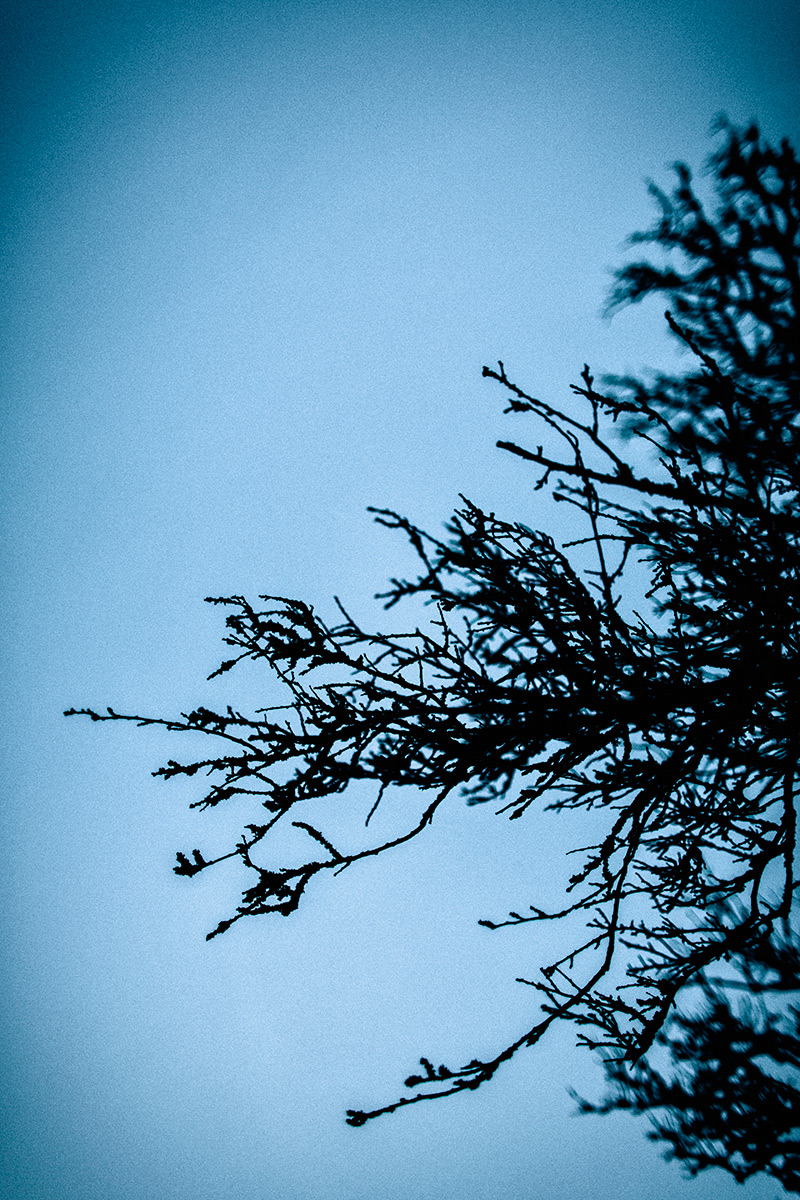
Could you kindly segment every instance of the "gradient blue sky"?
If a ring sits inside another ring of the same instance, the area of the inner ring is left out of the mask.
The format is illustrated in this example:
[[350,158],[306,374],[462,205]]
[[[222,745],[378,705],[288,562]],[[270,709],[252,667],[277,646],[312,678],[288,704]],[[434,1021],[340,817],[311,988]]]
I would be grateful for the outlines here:
[[672,362],[658,311],[634,310],[605,323],[598,315],[626,234],[650,221],[644,177],[662,179],[675,157],[702,164],[717,111],[798,142],[798,23],[794,0],[479,3],[9,2],[2,5],[4,108],[3,286],[4,732],[4,960],[12,986],[4,1001],[4,1200],[472,1200],[773,1199],[779,1189],[758,1180],[742,1189],[720,1174],[688,1183],[645,1142],[642,1121],[575,1119],[567,1085],[597,1092],[600,1074],[565,1034],[514,1062],[483,1091],[350,1130],[343,1109],[388,1101],[422,1052],[442,1062],[491,1053],[531,1024],[531,992],[513,982],[544,953],[542,932],[481,930],[476,919],[548,897],[575,832],[538,816],[513,824],[453,799],[426,839],[317,889],[290,920],[244,922],[210,944],[203,939],[235,898],[235,878],[180,880],[170,872],[176,848],[219,845],[244,814],[189,814],[196,784],[165,785],[149,775],[177,746],[156,732],[63,720],[64,707],[87,704],[166,715],[202,703],[263,704],[275,689],[255,671],[205,684],[221,653],[221,615],[201,602],[207,593],[299,594],[328,612],[333,592],[374,625],[383,618],[369,597],[410,560],[398,541],[369,523],[366,505],[395,506],[436,530],[461,493],[533,525],[552,517],[524,466],[493,448],[497,436],[524,437],[479,371],[501,356],[521,384],[562,398],[586,359],[600,373]]

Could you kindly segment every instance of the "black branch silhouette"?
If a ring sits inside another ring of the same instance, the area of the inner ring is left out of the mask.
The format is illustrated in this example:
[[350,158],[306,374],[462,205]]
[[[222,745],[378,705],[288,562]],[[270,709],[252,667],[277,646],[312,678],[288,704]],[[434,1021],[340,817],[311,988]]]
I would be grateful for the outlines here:
[[[238,908],[207,936],[216,936],[246,916],[295,911],[309,882],[420,836],[453,792],[519,820],[545,806],[566,814],[599,811],[608,821],[603,839],[583,851],[559,911],[530,906],[486,927],[584,917],[585,935],[562,957],[526,980],[536,997],[536,1020],[493,1057],[439,1068],[423,1057],[404,1094],[370,1111],[350,1110],[346,1119],[355,1126],[409,1104],[479,1088],[520,1050],[535,1045],[555,1022],[573,1022],[580,1042],[603,1053],[613,1092],[600,1104],[581,1101],[584,1112],[626,1108],[651,1114],[655,1136],[692,1172],[719,1165],[740,1179],[759,1170],[800,1191],[798,972],[796,848],[800,653],[800,407],[798,403],[800,172],[792,147],[766,145],[756,128],[739,130],[722,121],[720,148],[710,161],[716,208],[708,213],[682,164],[672,193],[651,187],[660,212],[654,228],[631,239],[662,254],[662,265],[639,261],[618,271],[611,309],[659,293],[668,298],[668,329],[685,349],[689,365],[683,375],[606,379],[599,388],[587,365],[565,404],[539,400],[513,382],[502,363],[482,373],[503,391],[509,413],[523,414],[540,429],[543,445],[498,444],[538,468],[537,485],[573,507],[584,531],[569,545],[464,501],[439,539],[393,511],[373,510],[377,522],[408,537],[421,565],[416,577],[393,579],[381,597],[388,610],[410,596],[430,603],[431,621],[399,635],[366,631],[343,609],[329,624],[304,602],[276,596],[211,598],[228,610],[226,643],[234,650],[215,676],[250,658],[267,664],[287,688],[288,704],[251,715],[202,708],[172,720],[79,709],[94,720],[124,720],[207,736],[220,748],[214,756],[161,768],[162,778],[207,774],[212,782],[200,809],[241,797],[266,809],[266,822],[247,825],[234,848],[216,856],[178,854],[177,874],[196,875],[236,856],[251,877]],[[350,785],[360,780],[374,786],[371,817],[387,789],[411,784],[422,797],[417,815],[398,836],[345,852],[322,830],[298,820],[313,849],[303,866],[266,871],[252,851],[308,799],[347,805]],[[627,615],[631,563],[650,571],[644,614]],[[668,1058],[667,1075],[650,1063],[653,1052]]]

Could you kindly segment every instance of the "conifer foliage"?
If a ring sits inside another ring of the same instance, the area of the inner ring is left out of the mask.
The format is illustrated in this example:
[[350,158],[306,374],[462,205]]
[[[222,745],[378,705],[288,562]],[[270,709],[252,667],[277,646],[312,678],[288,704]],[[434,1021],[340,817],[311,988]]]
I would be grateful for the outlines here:
[[[530,980],[536,1020],[492,1057],[438,1067],[425,1057],[403,1092],[376,1110],[348,1112],[352,1126],[404,1106],[477,1088],[519,1051],[535,1045],[555,1022],[573,1022],[580,1042],[603,1053],[612,1092],[602,1103],[580,1102],[586,1112],[626,1108],[651,1115],[654,1136],[693,1173],[715,1164],[741,1179],[760,1171],[800,1192],[800,941],[797,934],[796,799],[800,742],[800,273],[800,167],[788,142],[772,148],[757,131],[719,122],[720,146],[710,161],[711,207],[702,203],[688,168],[678,163],[672,191],[651,188],[659,213],[655,225],[632,239],[653,255],[618,271],[611,308],[661,294],[668,300],[667,325],[686,350],[683,374],[596,380],[587,366],[565,405],[528,395],[499,365],[482,371],[533,431],[533,444],[498,443],[533,466],[537,484],[571,506],[581,529],[572,546],[464,501],[440,539],[393,511],[375,510],[376,520],[408,537],[420,563],[415,577],[393,579],[383,597],[387,609],[411,597],[429,602],[432,620],[401,635],[367,631],[343,610],[329,623],[302,601],[272,596],[212,598],[227,610],[229,657],[214,674],[223,675],[245,659],[263,660],[287,688],[287,705],[253,714],[201,709],[170,719],[80,709],[94,720],[124,720],[202,735],[210,755],[160,768],[162,778],[206,774],[212,781],[200,809],[244,797],[256,811],[236,845],[217,855],[179,853],[176,873],[191,877],[235,857],[249,876],[239,906],[208,935],[214,937],[245,917],[295,911],[308,885],[423,834],[448,796],[494,804],[507,819],[533,821],[544,805],[573,820],[579,845],[584,810],[605,817],[603,838],[584,851],[557,912],[531,905],[485,927],[583,918],[584,935]],[[305,801],[328,801],[333,829],[337,806],[361,803],[363,780],[373,787],[362,845],[344,849],[330,830],[300,819]],[[369,819],[387,790],[410,784],[422,800],[407,828],[384,842],[370,838]],[[304,829],[311,852],[303,866],[266,870],[258,852],[280,821]],[[629,603],[644,563],[650,578],[642,603]]]

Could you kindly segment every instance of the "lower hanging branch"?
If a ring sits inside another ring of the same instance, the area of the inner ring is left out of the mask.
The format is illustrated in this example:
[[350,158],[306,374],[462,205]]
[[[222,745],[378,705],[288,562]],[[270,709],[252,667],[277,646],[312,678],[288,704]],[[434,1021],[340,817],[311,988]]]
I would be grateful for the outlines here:
[[379,1116],[391,1113],[404,1106],[426,1100],[431,1100],[454,1095],[466,1090],[475,1090],[492,1077],[500,1066],[526,1045],[533,1045],[542,1035],[553,1018],[549,1018],[509,1046],[494,1059],[487,1062],[473,1060],[464,1067],[454,1071],[442,1065],[435,1069],[429,1059],[422,1057],[419,1062],[425,1071],[425,1075],[410,1075],[405,1082],[406,1087],[414,1088],[437,1082],[446,1082],[447,1086],[430,1091],[419,1091],[414,1095],[401,1097],[392,1103],[372,1111],[348,1110],[345,1119],[350,1126],[358,1127]]

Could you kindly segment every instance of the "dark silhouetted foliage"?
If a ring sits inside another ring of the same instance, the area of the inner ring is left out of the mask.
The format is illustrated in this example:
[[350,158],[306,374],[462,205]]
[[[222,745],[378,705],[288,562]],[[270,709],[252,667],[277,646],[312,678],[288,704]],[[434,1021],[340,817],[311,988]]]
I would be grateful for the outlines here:
[[[750,943],[746,953],[728,959],[734,970],[712,980],[704,976],[700,979],[701,1004],[693,1013],[675,1012],[655,1040],[663,1049],[670,1070],[658,1070],[644,1056],[633,1066],[621,1059],[607,1064],[607,1072],[614,1085],[613,1093],[599,1105],[579,1100],[581,1112],[603,1114],[618,1110],[650,1114],[653,1126],[649,1138],[668,1143],[667,1157],[680,1161],[692,1176],[711,1166],[723,1167],[739,1182],[761,1172],[779,1180],[787,1191],[800,1192],[800,1094],[796,1086],[800,1069],[800,1008],[787,1002],[787,995],[800,992],[800,951],[797,940],[779,929],[766,935],[761,943]],[[745,996],[735,1008],[729,1001],[731,993]]]
[[[310,882],[419,836],[451,793],[530,821],[540,805],[569,814],[593,811],[606,817],[605,834],[582,853],[558,912],[531,906],[487,927],[583,917],[585,934],[529,982],[539,1002],[535,1022],[493,1057],[447,1068],[423,1058],[404,1095],[377,1109],[347,1114],[353,1126],[408,1104],[478,1088],[521,1048],[535,1045],[554,1022],[573,1021],[581,1042],[604,1053],[613,1094],[586,1112],[626,1108],[650,1114],[656,1136],[693,1173],[716,1164],[740,1179],[764,1170],[795,1192],[798,1186],[798,970],[795,863],[800,684],[800,408],[798,404],[800,172],[793,150],[720,122],[721,147],[711,161],[714,211],[703,207],[687,168],[678,164],[674,191],[652,190],[661,214],[653,229],[632,239],[654,249],[659,261],[630,264],[618,273],[611,308],[662,292],[668,299],[667,323],[688,354],[684,374],[596,381],[587,367],[565,406],[527,395],[500,366],[483,371],[504,392],[508,410],[536,423],[543,445],[498,444],[538,468],[537,487],[550,486],[583,525],[569,545],[464,501],[440,540],[394,512],[376,510],[377,521],[407,536],[421,562],[417,577],[393,580],[383,598],[388,609],[409,596],[431,603],[433,620],[402,635],[367,632],[344,611],[330,624],[303,602],[279,597],[213,599],[228,609],[226,640],[234,652],[215,675],[246,659],[264,660],[287,687],[288,705],[250,715],[201,709],[171,720],[81,710],[96,720],[126,720],[208,735],[221,748],[202,761],[170,762],[157,773],[166,778],[203,772],[213,780],[200,808],[241,796],[267,810],[263,823],[247,825],[235,848],[214,857],[178,855],[178,874],[194,875],[235,856],[251,876],[240,905],[209,936],[250,915],[293,912]],[[292,818],[309,798],[347,804],[355,781],[373,784],[370,816],[388,788],[412,784],[427,799],[399,835],[346,851],[313,824]],[[308,834],[310,854],[303,866],[271,871],[259,866],[257,847],[287,818]],[[637,587],[645,565],[649,587]]]

